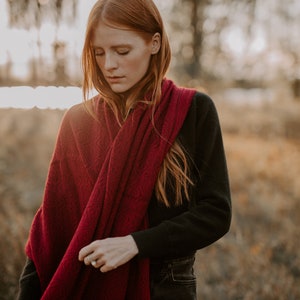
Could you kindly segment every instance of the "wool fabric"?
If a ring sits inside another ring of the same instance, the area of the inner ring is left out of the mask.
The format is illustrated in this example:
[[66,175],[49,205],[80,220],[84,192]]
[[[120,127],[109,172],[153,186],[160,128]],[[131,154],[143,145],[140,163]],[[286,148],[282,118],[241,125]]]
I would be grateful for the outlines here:
[[104,273],[79,261],[78,256],[80,249],[95,240],[111,237],[125,236],[148,227],[147,210],[162,162],[178,134],[186,116],[195,93],[194,90],[177,87],[172,81],[165,79],[162,86],[162,97],[153,114],[153,107],[140,101],[121,127],[109,106],[99,97],[94,98],[94,106],[97,117],[96,121],[84,108],[82,104],[74,106],[66,112],[60,128],[49,170],[45,188],[43,203],[35,215],[26,247],[26,254],[34,262],[40,281],[43,300],[63,299],[139,300],[150,300],[149,281],[149,260],[136,258],[112,271]]

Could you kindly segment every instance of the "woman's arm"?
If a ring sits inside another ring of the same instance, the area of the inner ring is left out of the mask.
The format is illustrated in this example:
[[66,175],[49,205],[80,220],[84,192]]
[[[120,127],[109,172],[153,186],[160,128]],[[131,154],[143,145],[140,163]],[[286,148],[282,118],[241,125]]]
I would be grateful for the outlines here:
[[[139,249],[139,256],[144,257],[154,257],[179,256],[207,246],[219,239],[229,230],[231,219],[231,203],[228,174],[220,126],[216,109],[211,99],[207,96],[198,92],[194,99],[190,110],[179,136],[179,140],[191,157],[193,161],[192,167],[195,185],[192,189],[192,199],[185,211],[168,219],[163,220],[155,226],[146,230],[133,233],[132,235]],[[164,215],[171,214],[171,209],[161,208],[156,208],[156,215],[161,211]]]
[[41,291],[40,284],[37,272],[34,264],[33,261],[28,258],[27,258],[23,271],[20,277],[19,284],[19,290],[17,298],[19,300],[29,300],[27,299],[33,300],[40,299],[41,295]]

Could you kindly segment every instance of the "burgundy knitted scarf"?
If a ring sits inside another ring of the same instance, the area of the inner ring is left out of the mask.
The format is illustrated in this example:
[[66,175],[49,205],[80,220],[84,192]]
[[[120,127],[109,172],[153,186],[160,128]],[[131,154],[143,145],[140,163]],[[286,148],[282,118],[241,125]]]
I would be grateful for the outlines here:
[[94,120],[84,109],[82,105],[73,106],[64,116],[51,162],[45,189],[44,200],[34,219],[26,249],[27,256],[35,262],[43,294],[42,299],[62,299],[141,300],[150,299],[149,284],[149,260],[136,258],[112,271],[104,273],[77,260],[80,249],[97,239],[127,235],[133,232],[147,228],[147,209],[163,159],[177,136],[186,116],[195,91],[176,87],[171,80],[164,80],[161,100],[154,113],[154,128],[152,122],[152,109],[140,102],[121,127],[107,104],[98,99],[95,106],[99,121]]

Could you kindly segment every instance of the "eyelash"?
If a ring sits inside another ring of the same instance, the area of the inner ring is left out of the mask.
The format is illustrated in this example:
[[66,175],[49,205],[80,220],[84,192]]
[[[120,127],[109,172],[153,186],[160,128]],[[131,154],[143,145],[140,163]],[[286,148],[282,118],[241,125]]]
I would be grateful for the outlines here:
[[97,49],[92,50],[94,51],[94,55],[98,56],[96,55],[101,55],[105,52],[101,52],[99,51],[101,50]]
[[125,50],[127,51],[117,52],[119,55],[127,55],[129,52],[129,50]]
[[[129,52],[129,50],[120,52],[116,51],[117,54],[123,56],[127,55]],[[95,56],[102,56],[106,53],[103,52],[99,53],[96,51],[94,52]]]

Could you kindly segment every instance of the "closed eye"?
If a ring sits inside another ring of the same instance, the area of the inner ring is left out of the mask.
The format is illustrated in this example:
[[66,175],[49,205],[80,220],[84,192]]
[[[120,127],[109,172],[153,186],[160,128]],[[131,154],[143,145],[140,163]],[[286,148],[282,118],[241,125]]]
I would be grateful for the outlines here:
[[[125,55],[129,54],[130,50],[128,47],[122,48],[124,47],[112,47],[115,49],[113,49],[117,55],[125,56]],[[94,55],[97,56],[103,56],[105,55],[105,51],[101,48],[94,48]]]
[[94,51],[94,55],[97,56],[103,56],[104,55],[104,51],[99,49],[95,49]]
[[128,49],[120,49],[116,50],[117,54],[122,55],[126,55],[130,52],[129,51]]

